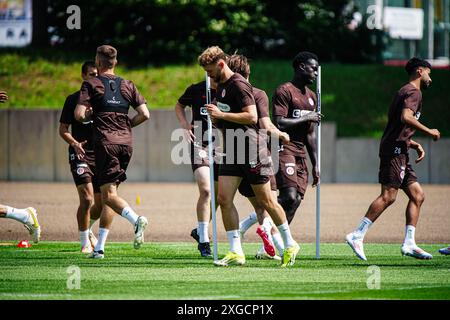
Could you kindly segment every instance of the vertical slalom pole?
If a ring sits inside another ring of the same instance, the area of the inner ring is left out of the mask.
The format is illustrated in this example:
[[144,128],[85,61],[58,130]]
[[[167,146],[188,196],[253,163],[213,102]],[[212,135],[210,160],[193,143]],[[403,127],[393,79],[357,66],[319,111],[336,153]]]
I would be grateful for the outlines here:
[[[316,188],[316,259],[320,259],[320,227],[321,205],[320,207],[321,201],[320,197],[321,193],[320,186],[320,180]],[[317,164],[319,172],[321,173],[321,122],[319,122],[317,129]],[[321,65],[318,69],[317,88],[317,112],[321,114]]]
[[[211,205],[212,224],[213,232],[213,251],[214,261],[218,261],[218,251],[217,228],[216,215],[215,192],[214,167],[213,143],[212,142],[212,122],[209,113],[207,117],[208,127],[208,155],[210,171],[210,183]],[[209,77],[206,72],[206,103],[209,104],[212,102],[211,95],[211,85]]]

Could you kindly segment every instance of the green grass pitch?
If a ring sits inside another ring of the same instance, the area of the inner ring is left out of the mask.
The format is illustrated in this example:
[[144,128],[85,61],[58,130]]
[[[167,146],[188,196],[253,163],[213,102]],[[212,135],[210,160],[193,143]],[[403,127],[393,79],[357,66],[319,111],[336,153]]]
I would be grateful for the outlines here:
[[[147,243],[139,250],[134,250],[131,243],[109,243],[106,247],[106,256],[104,260],[90,260],[80,253],[78,243],[43,242],[28,249],[17,249],[14,244],[0,243],[0,300],[66,300],[110,299],[189,300],[258,300],[329,299],[450,299],[450,257],[442,256],[436,251],[446,245],[422,245],[424,249],[434,254],[434,260],[422,261],[400,256],[400,245],[367,243],[365,249],[369,262],[359,261],[346,244],[323,244],[321,250],[322,260],[315,260],[315,245],[303,244],[295,266],[289,269],[281,269],[276,261],[256,260],[253,256],[259,244],[244,244],[247,260],[246,266],[222,268],[214,267],[211,260],[200,258],[194,243]],[[76,288],[77,281],[70,266],[78,266],[80,273],[80,289]],[[228,245],[222,242],[219,246],[220,257],[226,252]]]

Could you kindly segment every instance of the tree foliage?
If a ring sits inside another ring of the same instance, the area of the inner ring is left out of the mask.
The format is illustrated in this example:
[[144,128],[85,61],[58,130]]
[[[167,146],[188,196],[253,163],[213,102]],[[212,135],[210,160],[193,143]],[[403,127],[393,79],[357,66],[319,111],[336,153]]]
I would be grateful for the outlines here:
[[[357,61],[364,60],[358,35],[347,28],[353,11],[349,9],[350,0],[336,0],[330,1],[320,0],[298,1],[290,0],[280,1],[258,0],[101,0],[92,1],[88,0],[72,1],[81,8],[81,30],[68,30],[66,23],[69,16],[66,11],[69,2],[62,0],[48,1],[47,17],[45,17],[48,43],[55,47],[75,51],[94,50],[99,44],[112,44],[120,50],[122,56],[127,56],[136,64],[155,64],[179,62],[192,62],[202,50],[211,45],[219,45],[227,52],[232,53],[236,50],[253,58],[292,58],[300,49],[316,52],[323,61]],[[348,50],[353,51],[350,56]]]

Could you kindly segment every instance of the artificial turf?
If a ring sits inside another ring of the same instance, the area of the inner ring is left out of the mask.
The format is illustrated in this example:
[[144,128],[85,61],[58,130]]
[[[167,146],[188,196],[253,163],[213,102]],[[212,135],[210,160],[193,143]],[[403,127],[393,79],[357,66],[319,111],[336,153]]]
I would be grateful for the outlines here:
[[[244,244],[247,261],[245,266],[222,268],[215,267],[210,259],[201,258],[193,243],[147,243],[139,250],[134,250],[131,243],[108,243],[104,260],[91,260],[81,254],[77,243],[59,242],[42,242],[27,249],[18,249],[14,243],[0,243],[0,300],[147,300],[276,300],[313,299],[379,299],[450,300],[450,256],[440,256],[437,250],[446,245],[423,245],[422,248],[432,253],[435,259],[423,261],[401,256],[399,245],[366,243],[365,249],[369,262],[359,261],[346,244],[322,244],[320,261],[315,259],[315,245],[303,244],[295,266],[288,269],[281,269],[278,262],[266,260],[256,260],[253,256],[259,244]],[[76,266],[80,272],[79,290],[74,271],[70,266]],[[219,244],[219,257],[227,251],[227,243]]]

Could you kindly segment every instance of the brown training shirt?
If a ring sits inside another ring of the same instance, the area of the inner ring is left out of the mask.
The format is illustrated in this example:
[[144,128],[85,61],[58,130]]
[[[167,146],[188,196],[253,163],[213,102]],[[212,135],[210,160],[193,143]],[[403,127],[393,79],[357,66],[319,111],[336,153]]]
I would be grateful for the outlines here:
[[[241,75],[236,73],[224,83],[220,83],[217,89],[216,100],[217,106],[222,112],[229,113],[241,113],[245,107],[256,104],[253,94],[253,89],[249,82]],[[245,125],[227,121],[221,121],[220,124],[221,128],[224,132],[224,147],[225,153],[227,146],[227,132],[241,130],[246,133],[253,141],[256,145],[258,128],[257,124],[253,125]],[[238,155],[237,144],[237,138],[234,144],[235,149],[234,154]],[[247,149],[249,144],[245,143]]]
[[[131,120],[126,113],[112,112],[99,112],[100,104],[105,94],[105,86],[99,77],[104,77],[111,80],[116,80],[118,76],[107,74],[103,74],[98,77],[93,78],[83,82],[80,92],[80,97],[78,103],[87,107],[92,107],[94,112],[94,142],[106,145],[110,144],[127,145],[132,145]],[[125,100],[121,103],[125,103],[134,108],[146,103],[146,101],[140,93],[132,81],[122,79],[120,86],[120,93]]]
[[401,119],[402,111],[406,108],[411,109],[414,113],[414,115],[418,121],[420,119],[422,107],[422,95],[421,91],[411,84],[409,82],[397,92],[390,106],[388,117],[388,122],[381,140],[380,147],[380,156],[392,156],[400,154],[406,154],[410,145],[410,141],[416,131],[417,130],[403,123]]
[[[301,117],[312,111],[316,111],[317,101],[316,94],[306,86],[305,87],[304,91],[295,86],[292,82],[288,82],[278,87],[273,97],[273,116],[293,119]],[[305,146],[307,139],[308,132],[310,127],[310,121],[291,129],[285,131],[290,135],[290,141],[288,145],[284,145],[284,149],[292,152],[296,155],[302,156],[306,156]]]

